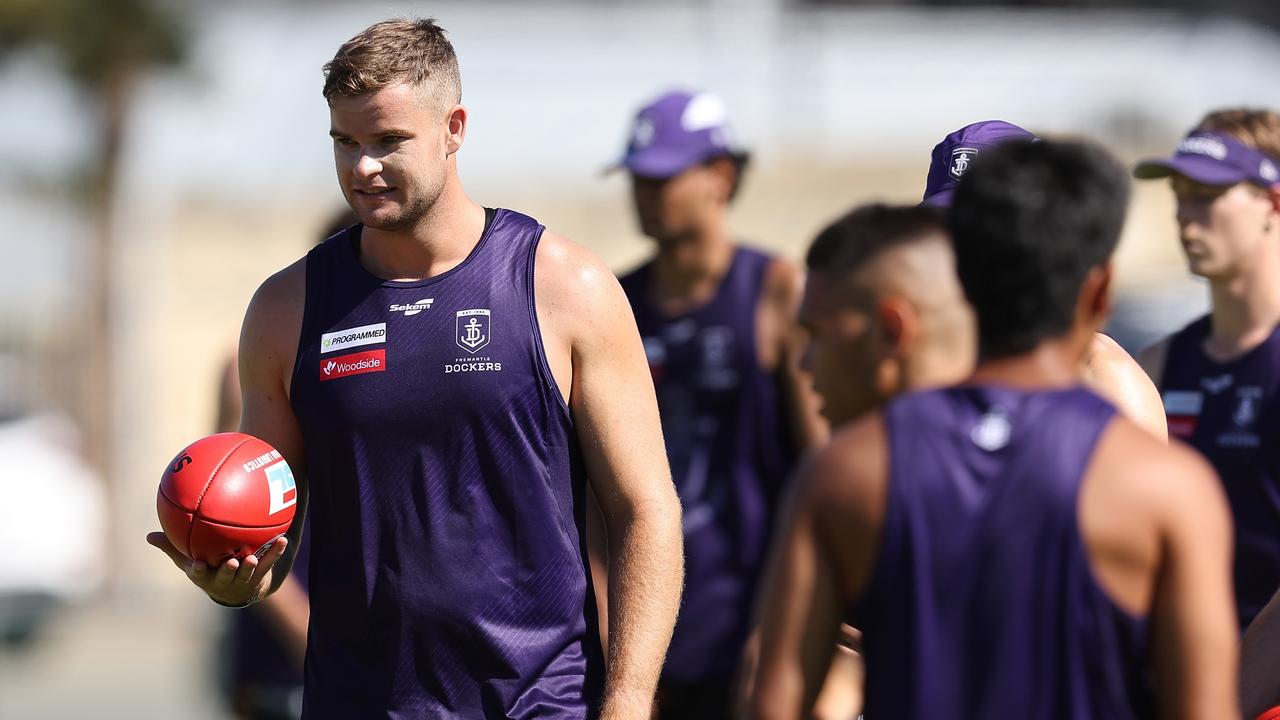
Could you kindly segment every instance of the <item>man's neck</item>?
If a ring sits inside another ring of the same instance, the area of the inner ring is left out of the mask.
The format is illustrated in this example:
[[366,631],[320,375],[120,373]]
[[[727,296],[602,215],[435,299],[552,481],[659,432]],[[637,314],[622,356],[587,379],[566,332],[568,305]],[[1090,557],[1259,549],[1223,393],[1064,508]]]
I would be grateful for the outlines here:
[[695,235],[685,239],[664,242],[654,259],[650,290],[653,299],[662,306],[676,306],[668,309],[680,310],[680,306],[696,305],[710,300],[730,267],[735,251],[723,219]]
[[1258,346],[1268,338],[1280,319],[1280,258],[1267,257],[1230,279],[1210,279],[1211,309],[1211,332],[1204,344],[1204,350],[1212,358],[1219,360],[1230,360]]
[[[1073,333],[1066,336],[1042,342],[1031,351],[1017,355],[992,358],[981,358],[968,382],[972,384],[992,384],[1027,390],[1060,388],[1069,387],[1080,383],[1079,367],[1088,347],[1088,340],[1077,336],[1082,333]],[[1093,333],[1087,333],[1089,339]]]
[[411,281],[427,279],[448,271],[466,259],[479,240],[485,225],[485,209],[467,197],[458,183],[449,183],[429,211],[412,226],[388,231],[364,226],[360,240],[360,262],[370,273],[388,280]]

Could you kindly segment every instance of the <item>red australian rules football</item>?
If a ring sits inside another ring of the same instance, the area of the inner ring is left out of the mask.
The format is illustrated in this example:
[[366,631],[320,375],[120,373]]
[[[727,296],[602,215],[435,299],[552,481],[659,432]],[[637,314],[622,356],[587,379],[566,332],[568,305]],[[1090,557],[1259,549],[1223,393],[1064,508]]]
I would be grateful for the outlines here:
[[266,442],[250,435],[232,432],[212,435],[196,441],[177,454],[162,476],[157,497],[157,509],[162,528],[171,543],[187,557],[204,561],[212,568],[232,557],[240,558],[265,552],[267,544],[289,528],[295,513],[297,491],[293,474],[279,452]]

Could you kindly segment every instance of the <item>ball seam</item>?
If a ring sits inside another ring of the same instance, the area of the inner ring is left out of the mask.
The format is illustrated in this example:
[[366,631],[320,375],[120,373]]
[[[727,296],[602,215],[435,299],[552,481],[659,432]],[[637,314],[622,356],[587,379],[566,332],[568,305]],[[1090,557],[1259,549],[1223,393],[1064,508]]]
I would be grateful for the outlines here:
[[231,448],[217,464],[209,476],[197,499],[192,511],[192,521],[189,525],[187,544],[188,549],[192,549],[192,541],[197,518],[200,514],[200,509],[204,498],[222,468],[236,451],[253,438],[245,438]]

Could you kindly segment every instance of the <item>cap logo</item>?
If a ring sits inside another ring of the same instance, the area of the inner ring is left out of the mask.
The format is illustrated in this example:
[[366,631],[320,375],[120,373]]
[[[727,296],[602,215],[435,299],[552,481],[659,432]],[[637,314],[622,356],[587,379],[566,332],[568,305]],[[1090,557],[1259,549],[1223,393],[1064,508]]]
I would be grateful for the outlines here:
[[970,147],[955,148],[952,152],[952,161],[949,171],[950,176],[956,180],[960,180],[970,167],[974,155],[978,154],[978,149]]
[[1184,139],[1179,145],[1176,152],[1180,154],[1191,154],[1207,156],[1219,161],[1225,160],[1228,154],[1228,150],[1225,144],[1216,138],[1203,136],[1192,136]]
[[703,93],[692,97],[686,106],[681,116],[681,127],[687,132],[694,132],[723,126],[727,119],[727,111],[723,103],[717,96],[707,93]]
[[637,148],[641,148],[646,147],[653,142],[655,134],[655,124],[650,118],[642,117],[637,119],[633,132],[633,145]]
[[1280,182],[1280,172],[1275,163],[1268,159],[1263,159],[1260,165],[1259,175],[1268,182],[1273,183]]

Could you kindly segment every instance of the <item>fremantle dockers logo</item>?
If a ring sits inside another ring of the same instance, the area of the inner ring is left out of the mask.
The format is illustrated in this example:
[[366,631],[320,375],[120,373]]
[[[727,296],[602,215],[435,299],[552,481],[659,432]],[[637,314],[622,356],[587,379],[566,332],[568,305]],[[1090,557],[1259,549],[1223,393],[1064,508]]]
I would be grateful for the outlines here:
[[487,309],[471,309],[456,312],[456,328],[455,339],[459,347],[472,354],[477,352],[489,344],[491,337],[491,311]]
[[1232,414],[1232,419],[1236,426],[1243,428],[1252,425],[1259,415],[1259,407],[1264,394],[1261,387],[1239,387],[1237,391],[1237,404]]
[[979,152],[976,148],[963,147],[952,150],[952,163],[949,169],[950,176],[956,180],[960,180],[968,169],[973,159],[972,156]]
[[646,117],[637,118],[633,132],[633,144],[635,148],[644,148],[650,145],[654,140],[656,129],[652,120]]

